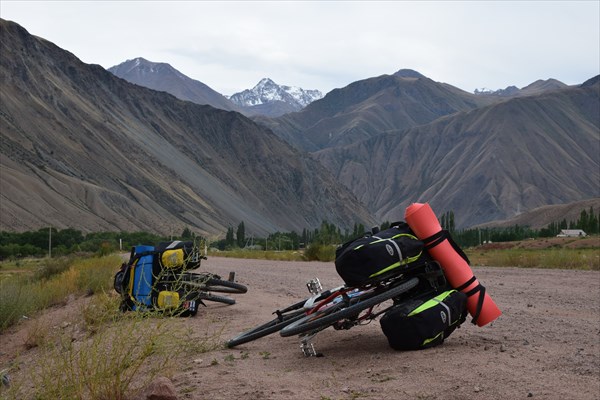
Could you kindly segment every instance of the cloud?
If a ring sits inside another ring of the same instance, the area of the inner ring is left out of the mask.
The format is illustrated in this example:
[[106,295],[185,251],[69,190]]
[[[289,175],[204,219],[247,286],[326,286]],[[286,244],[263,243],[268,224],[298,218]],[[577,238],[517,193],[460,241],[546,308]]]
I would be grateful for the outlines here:
[[327,91],[361,79],[392,73],[403,68],[414,69],[434,80],[448,83],[468,91],[483,87],[497,89],[512,85],[522,87],[538,79],[554,78],[569,84],[580,83],[600,73],[600,3],[595,1],[505,1],[491,2],[337,1],[277,2],[237,1],[209,2],[191,1],[169,2],[164,1],[20,2],[2,0],[1,17],[15,21],[34,34],[42,37],[73,53],[84,62],[99,64],[106,68],[139,56],[158,62],[166,62],[190,77],[201,81],[222,93],[229,94],[251,87],[264,77],[270,77],[277,83]]

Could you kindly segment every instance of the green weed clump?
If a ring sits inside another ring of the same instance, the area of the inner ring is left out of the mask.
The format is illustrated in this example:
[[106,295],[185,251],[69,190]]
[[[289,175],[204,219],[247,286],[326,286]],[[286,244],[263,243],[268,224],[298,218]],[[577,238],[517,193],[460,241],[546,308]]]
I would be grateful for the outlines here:
[[258,250],[234,249],[233,250],[221,251],[212,255],[215,256],[231,258],[252,259],[261,259],[281,261],[305,261],[302,251],[292,250],[286,250],[278,251],[268,250],[270,251]]
[[168,327],[164,320],[154,321],[144,319],[134,320],[118,324],[80,343],[64,336],[58,343],[51,345],[40,359],[41,368],[33,378],[37,398],[58,398],[125,399],[130,391],[135,391],[142,388],[158,375],[171,376],[175,368],[173,361],[184,348],[176,345],[176,341],[171,340]]
[[473,265],[485,265],[503,267],[539,268],[556,269],[600,270],[600,252],[596,249],[579,249],[557,248],[549,248],[547,249],[512,249],[492,250],[479,253],[468,254]]
[[32,274],[20,274],[12,275],[0,280],[0,333],[20,320],[24,316],[29,317],[39,311],[52,306],[65,303],[69,295],[93,294],[103,290],[109,290],[112,286],[113,277],[121,262],[117,254],[98,258],[78,259],[61,258],[44,262],[40,268]]
[[329,262],[335,260],[335,252],[336,246],[332,245],[322,244],[310,244],[306,250],[304,256],[307,261],[318,261]]
[[139,397],[141,391],[153,380],[159,376],[172,377],[176,371],[180,371],[183,360],[191,355],[212,351],[222,346],[220,331],[200,335],[189,327],[185,318],[166,317],[160,312],[118,312],[119,297],[103,293],[95,295],[79,314],[79,319],[67,325],[70,329],[62,329],[58,335],[49,333],[51,328],[47,326],[45,335],[35,333],[44,339],[38,345],[34,365],[19,365],[19,357],[9,374],[14,377],[10,388],[4,390],[3,397],[14,399],[32,398],[37,399],[56,399],[123,400]]
[[63,257],[59,258],[44,258],[38,269],[34,274],[34,280],[47,280],[51,278],[64,272],[69,269],[75,260],[71,258]]

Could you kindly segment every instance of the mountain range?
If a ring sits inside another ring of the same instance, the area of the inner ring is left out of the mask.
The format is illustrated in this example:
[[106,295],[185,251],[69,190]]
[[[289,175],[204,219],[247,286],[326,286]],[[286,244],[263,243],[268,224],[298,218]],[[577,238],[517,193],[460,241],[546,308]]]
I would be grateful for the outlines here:
[[262,119],[258,121],[273,130],[276,134],[296,147],[311,152],[333,147],[341,147],[389,132],[427,124],[441,117],[477,108],[497,101],[495,97],[470,94],[452,86],[435,82],[412,70],[402,69],[391,75],[384,75],[354,82],[343,88],[331,90],[323,99],[310,104],[298,113],[289,114],[273,119]]
[[454,211],[456,226],[465,227],[495,220],[511,218],[525,211],[545,205],[568,203],[599,196],[600,184],[600,111],[599,80],[595,78],[578,87],[567,88],[535,96],[519,97],[439,118],[427,124],[385,133],[345,146],[324,149],[316,153],[316,157],[365,203],[378,218],[384,220],[403,214],[404,209],[412,202],[429,202],[437,212]]
[[[179,97],[193,87],[203,91],[209,86],[182,76],[169,80],[174,86],[152,87],[157,78],[139,68],[112,67],[110,74],[98,66],[83,64],[71,54],[39,38],[33,38],[15,24],[2,21],[1,83],[10,89],[1,104],[2,169],[11,168],[10,179],[3,171],[2,190],[3,229],[24,229],[33,225],[46,226],[53,220],[68,226],[79,221],[64,210],[48,216],[43,211],[61,207],[75,207],[89,228],[135,226],[166,230],[165,225],[200,227],[214,233],[242,220],[260,232],[316,226],[323,220],[347,226],[359,221],[367,223],[404,219],[404,208],[412,202],[430,202],[435,212],[454,211],[457,228],[510,219],[532,209],[600,197],[600,78],[594,77],[580,85],[569,86],[553,79],[536,81],[523,89],[469,93],[448,84],[436,82],[410,69],[353,82],[305,105],[300,110],[273,117],[266,113],[250,114],[247,106],[261,97],[247,92],[249,101],[236,104],[220,94],[203,100]],[[58,199],[48,208],[43,198],[51,195]],[[171,76],[183,75],[171,68],[164,68]],[[256,88],[270,86],[266,78]],[[36,198],[27,203],[27,191]],[[144,214],[144,225],[136,221]],[[6,224],[4,214],[12,216]],[[122,213],[123,208],[136,212]]]
[[237,111],[247,116],[262,115],[270,117],[276,117],[291,112],[298,111],[313,101],[324,97],[319,90],[306,90],[298,87],[279,85],[268,78],[263,79],[251,89],[247,89],[229,96],[225,96],[217,92],[204,83],[187,77],[167,63],[152,62],[140,57],[138,57],[109,68],[108,71],[129,82],[155,90],[168,92],[178,98],[196,103],[230,111]]
[[12,22],[0,20],[1,53],[0,66],[1,101],[0,120],[2,147],[0,154],[0,178],[1,230],[21,231],[50,226],[58,228],[76,228],[85,232],[96,231],[142,230],[176,235],[188,227],[199,234],[218,235],[243,221],[248,235],[262,235],[280,230],[291,231],[318,227],[323,220],[351,229],[354,222],[371,223],[373,219],[369,212],[319,164],[241,114],[177,99],[172,95],[129,83],[97,65],[84,64],[70,53],[45,40],[31,35],[23,28]]
[[565,88],[567,85],[555,79],[550,79],[546,80],[538,80],[520,89],[515,86],[510,86],[504,89],[494,90],[490,90],[485,88],[481,89],[477,89],[473,92],[478,95],[487,95],[507,97],[513,97],[525,95],[539,94],[544,91]]

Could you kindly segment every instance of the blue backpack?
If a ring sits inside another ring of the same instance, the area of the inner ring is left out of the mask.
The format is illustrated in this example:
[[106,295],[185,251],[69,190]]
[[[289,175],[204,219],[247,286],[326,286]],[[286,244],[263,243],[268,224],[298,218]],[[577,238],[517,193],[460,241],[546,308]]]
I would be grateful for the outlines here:
[[181,287],[173,287],[164,281],[186,268],[193,268],[199,259],[192,257],[192,242],[161,242],[157,247],[146,245],[133,246],[129,261],[122,264],[121,268],[116,274],[114,280],[114,289],[122,296],[121,310],[144,311],[159,309],[168,309],[185,316],[197,314],[199,292],[185,290]]

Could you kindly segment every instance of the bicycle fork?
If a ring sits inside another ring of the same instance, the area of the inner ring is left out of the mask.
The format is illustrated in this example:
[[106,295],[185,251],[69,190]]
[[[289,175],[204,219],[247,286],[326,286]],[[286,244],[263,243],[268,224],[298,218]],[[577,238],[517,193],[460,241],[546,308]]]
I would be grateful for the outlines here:
[[[305,357],[322,357],[323,354],[317,352],[314,345],[312,341],[319,331],[299,336],[301,341],[300,347],[302,352]],[[314,278],[309,280],[306,285],[309,292],[315,296],[322,292],[322,286],[318,278]]]

